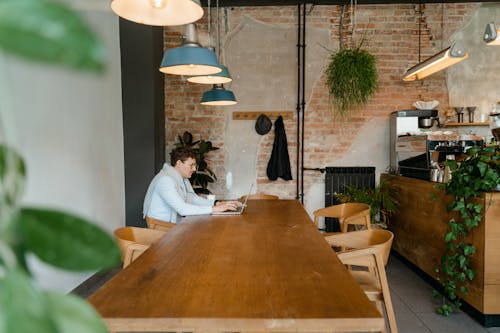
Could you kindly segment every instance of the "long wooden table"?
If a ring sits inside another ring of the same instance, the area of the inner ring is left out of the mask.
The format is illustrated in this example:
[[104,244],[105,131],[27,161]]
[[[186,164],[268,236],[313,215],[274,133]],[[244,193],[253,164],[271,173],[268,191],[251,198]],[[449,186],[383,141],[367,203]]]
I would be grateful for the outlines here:
[[384,319],[369,300],[313,225],[308,215],[297,200],[251,200],[242,216],[195,216],[186,218],[141,256],[102,287],[88,299],[102,316],[112,332],[141,332],[336,332],[380,331],[384,325]]

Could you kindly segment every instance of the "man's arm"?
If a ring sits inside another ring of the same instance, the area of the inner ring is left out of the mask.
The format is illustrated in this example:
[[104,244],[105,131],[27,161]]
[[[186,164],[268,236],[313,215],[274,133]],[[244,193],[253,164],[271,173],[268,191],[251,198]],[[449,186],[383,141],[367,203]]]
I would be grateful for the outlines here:
[[[157,184],[157,192],[160,196],[163,201],[167,204],[180,215],[184,216],[193,215],[210,214],[212,211],[212,204],[208,203],[208,205],[200,205],[187,203],[179,194],[176,189],[174,180],[169,177],[162,177]],[[207,202],[209,200],[203,199]]]

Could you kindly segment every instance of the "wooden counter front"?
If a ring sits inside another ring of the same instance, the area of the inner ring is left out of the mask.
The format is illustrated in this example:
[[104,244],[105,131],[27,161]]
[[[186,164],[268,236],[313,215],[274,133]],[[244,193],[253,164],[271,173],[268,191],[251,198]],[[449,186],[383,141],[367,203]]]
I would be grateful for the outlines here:
[[[437,189],[433,182],[393,175],[382,175],[382,178],[386,179],[400,187],[400,203],[399,212],[391,218],[389,227],[395,234],[393,245],[394,250],[433,278],[437,275],[434,270],[440,266],[440,260],[445,248],[444,236],[446,232],[451,215],[447,211],[447,206],[453,201],[453,196],[446,196],[444,190]],[[472,261],[472,265],[477,274],[473,281],[468,285],[469,292],[463,299],[483,314],[500,314],[500,192],[485,193],[481,199],[486,211],[479,226],[470,233],[470,241],[476,248],[476,252]]]

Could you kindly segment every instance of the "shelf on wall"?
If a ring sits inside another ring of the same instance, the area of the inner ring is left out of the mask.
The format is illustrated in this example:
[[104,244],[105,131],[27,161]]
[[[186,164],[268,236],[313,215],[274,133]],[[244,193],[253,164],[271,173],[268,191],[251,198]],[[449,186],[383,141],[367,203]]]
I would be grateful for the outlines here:
[[467,126],[489,126],[489,123],[487,122],[475,122],[471,123],[467,122],[467,123],[450,122],[446,122],[441,126],[446,127],[451,127],[456,126],[454,127]]
[[283,118],[283,120],[286,120],[293,119],[294,115],[294,111],[240,111],[238,112],[233,112],[232,117],[233,120],[256,120],[261,114],[265,114],[267,116],[272,120],[276,120],[280,114]]

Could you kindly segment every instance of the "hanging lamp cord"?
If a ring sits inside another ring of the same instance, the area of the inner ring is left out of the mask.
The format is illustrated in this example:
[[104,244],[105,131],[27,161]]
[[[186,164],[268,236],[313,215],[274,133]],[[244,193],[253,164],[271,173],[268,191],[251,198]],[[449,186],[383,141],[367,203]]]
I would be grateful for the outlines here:
[[208,26],[208,39],[207,46],[211,46],[211,2],[212,1],[208,0],[208,10],[207,14]]
[[421,25],[423,17],[422,2],[423,1],[419,1],[419,9],[418,30],[418,63],[422,62],[421,61]]
[[220,60],[221,55],[220,54],[221,50],[220,35],[220,30],[219,11],[219,0],[216,0],[216,16],[217,28],[217,54]]

